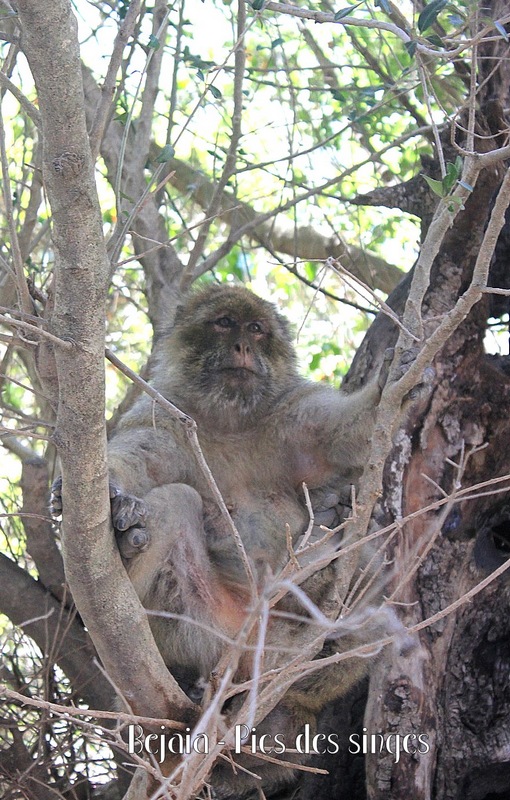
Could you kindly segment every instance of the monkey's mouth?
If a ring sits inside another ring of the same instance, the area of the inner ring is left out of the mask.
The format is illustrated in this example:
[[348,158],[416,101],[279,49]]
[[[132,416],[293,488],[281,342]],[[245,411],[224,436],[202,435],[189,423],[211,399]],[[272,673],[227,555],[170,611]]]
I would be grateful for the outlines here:
[[244,381],[254,377],[257,377],[257,373],[253,370],[247,367],[224,367],[221,371],[227,378],[230,377],[236,380]]

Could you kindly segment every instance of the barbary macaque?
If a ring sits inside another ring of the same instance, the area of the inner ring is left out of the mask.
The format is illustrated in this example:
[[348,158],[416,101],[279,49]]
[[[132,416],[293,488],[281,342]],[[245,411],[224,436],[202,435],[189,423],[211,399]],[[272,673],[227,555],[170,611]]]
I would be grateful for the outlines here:
[[[241,286],[212,286],[192,292],[178,312],[171,332],[156,344],[151,382],[155,389],[196,421],[200,445],[246,550],[260,591],[289,561],[289,538],[295,546],[310,521],[303,486],[307,487],[318,522],[334,520],[330,510],[360,477],[366,462],[380,388],[377,377],[358,393],[346,394],[325,385],[311,382],[299,376],[288,324],[272,305]],[[188,692],[199,679],[208,679],[225,648],[224,635],[235,638],[252,602],[246,572],[233,538],[213,499],[210,483],[197,461],[182,425],[144,394],[121,419],[108,445],[113,524],[129,576],[145,608],[183,616],[179,619],[151,615],[150,620],[156,642],[169,669]],[[328,701],[345,692],[365,671],[362,659],[344,661],[322,682],[319,671],[291,690],[273,713],[272,725],[298,726],[311,721]],[[273,648],[264,667],[278,664],[277,644],[283,654],[303,641],[305,624],[276,617],[269,622],[268,639]],[[223,766],[215,786],[220,797],[242,796],[254,786],[250,776]],[[307,578],[301,587],[319,608],[335,579],[338,561]],[[288,776],[290,771],[264,764],[266,792]],[[308,616],[295,597],[278,607]],[[330,540],[329,547],[337,550],[339,536]],[[59,510],[59,488],[54,493],[54,506]],[[336,643],[327,641],[328,653]]]

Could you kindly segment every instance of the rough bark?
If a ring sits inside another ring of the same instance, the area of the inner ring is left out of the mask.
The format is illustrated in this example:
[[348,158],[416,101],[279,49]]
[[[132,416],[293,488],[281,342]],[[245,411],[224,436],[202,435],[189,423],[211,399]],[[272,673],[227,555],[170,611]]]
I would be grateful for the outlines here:
[[[391,649],[373,665],[364,724],[368,734],[426,734],[431,752],[414,757],[402,753],[398,761],[387,751],[366,756],[367,786],[363,790],[350,774],[350,765],[333,764],[331,782],[341,783],[350,798],[389,800],[506,797],[510,789],[510,771],[507,758],[510,698],[505,677],[510,665],[510,650],[507,643],[510,593],[506,579],[501,577],[457,610],[419,633],[419,647],[403,655]],[[394,450],[385,468],[384,502],[376,514],[380,527],[424,509],[453,491],[458,480],[464,488],[510,474],[510,432],[508,426],[510,386],[507,358],[486,356],[483,341],[492,300],[486,294],[434,360],[433,390],[424,403],[416,403],[395,440]],[[469,591],[508,558],[510,478],[493,487],[501,493],[492,495],[489,489],[473,492],[473,499],[461,499],[442,515],[440,507],[403,523],[387,554],[392,563],[393,577],[383,589],[389,597],[416,562],[417,555],[427,549],[419,568],[396,593],[397,608],[408,626],[431,617]],[[450,309],[470,281],[502,170],[484,170],[466,208],[447,235],[432,269],[431,283],[422,308],[425,319],[435,320]],[[348,390],[358,386],[380,360],[385,348],[394,346],[399,332],[390,319],[381,313],[357,353],[346,384]],[[500,235],[491,273],[491,285],[505,285],[509,278],[508,227]],[[402,314],[411,279],[410,275],[390,298],[389,304]],[[306,797],[330,797],[319,778],[309,780]],[[471,450],[485,446],[469,457],[461,478],[455,467]],[[345,712],[336,717],[337,730],[345,735]]]
[[[368,734],[427,734],[431,752],[413,757],[385,752],[367,755],[367,796],[373,800],[481,798],[506,797],[510,791],[508,748],[509,693],[503,676],[508,674],[510,655],[508,644],[508,585],[504,576],[419,634],[420,648],[405,656],[392,651],[373,668],[365,722]],[[425,406],[417,403],[395,441],[394,451],[386,466],[384,486],[385,511],[378,520],[381,525],[408,516],[437,502],[460,486],[464,488],[510,474],[508,414],[510,391],[507,358],[486,356],[483,341],[488,317],[494,309],[507,310],[504,297],[499,305],[486,296],[481,299],[434,360],[433,390]],[[440,507],[403,523],[388,553],[393,565],[394,576],[384,591],[388,597],[398,588],[395,598],[408,625],[418,623],[446,608],[506,561],[508,550],[510,478],[491,488],[473,492],[473,498],[460,499],[443,513]],[[421,309],[426,326],[445,315],[469,284],[504,166],[484,170],[466,207],[447,234],[432,269],[430,284]],[[398,332],[389,318],[380,314],[357,353],[346,386],[354,389],[388,346],[394,346]],[[508,286],[508,221],[496,246],[490,278],[491,286]],[[397,312],[402,313],[412,277],[408,277],[388,301]],[[500,137],[490,120],[479,125],[494,138],[482,141],[483,149],[501,145]],[[491,89],[503,97],[508,90],[508,76],[503,65],[499,83],[492,76]],[[502,57],[495,42],[490,63]],[[409,580],[401,587],[402,577],[410,573]]]

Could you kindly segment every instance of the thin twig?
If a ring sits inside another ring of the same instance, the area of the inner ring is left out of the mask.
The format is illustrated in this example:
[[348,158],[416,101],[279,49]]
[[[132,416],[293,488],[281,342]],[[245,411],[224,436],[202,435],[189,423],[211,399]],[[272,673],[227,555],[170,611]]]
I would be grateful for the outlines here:
[[[234,105],[231,120],[232,131],[222,173],[216,185],[209,205],[205,213],[206,218],[214,218],[220,208],[223,191],[235,171],[238,145],[241,138],[241,128],[243,105],[243,86],[246,57],[245,45],[244,41],[246,25],[246,0],[238,0],[237,31],[237,37],[234,49],[234,82],[233,95]],[[197,276],[195,267],[203,251],[204,244],[210,229],[211,222],[205,222],[200,231],[192,251],[181,281],[181,286],[185,288],[190,285]]]
[[32,120],[39,129],[41,125],[41,118],[39,110],[28,99],[20,90],[7,76],[1,69],[0,72],[0,84],[10,92],[16,99],[22,108]]
[[5,209],[11,240],[11,251],[16,279],[16,288],[18,300],[20,307],[24,312],[29,313],[33,310],[32,304],[24,272],[23,263],[14,217],[14,211],[10,186],[9,168],[6,149],[5,130],[0,100],[0,156],[3,180],[3,190]]
[[[3,314],[0,314],[0,322],[10,326],[16,329],[21,328],[30,332],[36,336],[44,338],[50,341],[54,344],[62,348],[70,350],[76,345],[72,342],[64,340],[52,334],[43,328],[27,322],[20,320],[13,319]],[[42,324],[45,321],[41,320]]]
[[359,278],[343,266],[338,258],[329,257],[325,263],[329,268],[345,280],[346,277],[354,281],[355,285],[350,287],[359,292],[358,286],[369,294],[374,304],[380,308],[381,312],[388,316],[396,325],[414,341],[419,342],[420,338],[407,328],[405,327],[400,319],[393,309],[383,300],[366,284]]
[[72,706],[67,706],[48,701],[36,699],[30,696],[25,695],[0,685],[0,696],[16,701],[23,705],[33,706],[63,716],[68,715],[74,718],[85,717],[90,717],[100,719],[104,719],[119,720],[128,724],[134,723],[144,725],[162,725],[169,728],[183,729],[187,726],[184,723],[174,720],[145,717],[125,713],[118,711],[107,711],[87,708],[83,709]]
[[125,46],[134,30],[137,18],[140,12],[141,0],[131,0],[124,18],[118,30],[104,82],[101,91],[101,98],[97,107],[90,134],[90,143],[93,162],[97,158],[108,119],[115,90],[117,73],[120,67]]

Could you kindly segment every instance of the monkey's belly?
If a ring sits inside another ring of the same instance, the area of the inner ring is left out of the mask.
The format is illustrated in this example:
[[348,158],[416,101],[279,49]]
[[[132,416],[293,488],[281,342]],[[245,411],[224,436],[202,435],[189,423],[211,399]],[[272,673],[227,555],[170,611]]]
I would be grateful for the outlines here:
[[[227,506],[249,557],[259,575],[274,574],[283,567],[288,558],[288,530],[294,544],[297,537],[306,527],[308,521],[306,512],[302,507],[297,497],[291,494],[264,493],[256,494],[252,492],[249,497],[238,496],[234,499],[226,499]],[[245,582],[244,569],[238,557],[232,536],[216,505],[206,501],[204,505],[204,519],[207,545],[213,561],[221,571],[222,577],[233,583],[240,582],[243,586]]]

